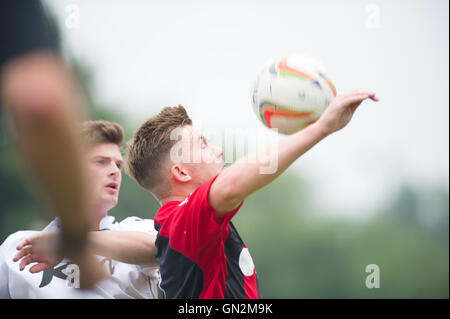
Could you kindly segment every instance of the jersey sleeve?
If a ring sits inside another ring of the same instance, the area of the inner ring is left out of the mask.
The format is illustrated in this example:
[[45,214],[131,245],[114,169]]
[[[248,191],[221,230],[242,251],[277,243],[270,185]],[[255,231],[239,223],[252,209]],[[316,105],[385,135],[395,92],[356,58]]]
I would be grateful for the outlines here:
[[131,231],[136,231],[147,232],[156,236],[157,232],[154,227],[154,221],[151,219],[142,219],[138,217],[132,216],[134,217],[129,217],[120,222],[120,230]]
[[186,252],[191,252],[193,256],[208,255],[207,251],[213,251],[219,245],[226,240],[229,222],[238,211],[242,204],[232,211],[226,214],[223,219],[219,222],[215,220],[214,215],[215,210],[209,203],[208,196],[211,186],[218,175],[201,185],[182,202],[178,206],[177,212],[173,219],[171,227],[171,240],[175,240],[180,242]]
[[[138,217],[132,216],[134,217],[129,217],[125,219],[119,223],[120,230],[129,231],[134,231],[145,232],[154,235],[158,234],[154,227],[154,221],[151,219],[142,219]],[[136,265],[137,269],[146,276],[153,278],[158,276],[156,270],[160,268],[156,266],[148,266]]]

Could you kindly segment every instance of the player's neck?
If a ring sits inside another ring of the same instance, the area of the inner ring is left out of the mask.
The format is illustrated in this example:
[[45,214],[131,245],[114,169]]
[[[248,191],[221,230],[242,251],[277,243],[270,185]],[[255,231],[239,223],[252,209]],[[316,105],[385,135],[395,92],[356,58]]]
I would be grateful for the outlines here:
[[163,205],[168,202],[173,201],[183,201],[186,197],[187,196],[179,195],[171,195],[162,199],[159,199],[160,204]]
[[170,194],[167,196],[163,198],[158,198],[159,201],[161,205],[163,205],[168,202],[173,201],[181,201],[185,200],[186,197],[194,191],[195,191],[196,187],[191,183],[187,184],[177,185],[172,185],[172,189]]
[[90,227],[90,231],[98,231],[100,222],[103,218],[107,216],[108,212],[108,210],[102,209],[98,209],[100,210],[92,211],[91,213],[92,215]]

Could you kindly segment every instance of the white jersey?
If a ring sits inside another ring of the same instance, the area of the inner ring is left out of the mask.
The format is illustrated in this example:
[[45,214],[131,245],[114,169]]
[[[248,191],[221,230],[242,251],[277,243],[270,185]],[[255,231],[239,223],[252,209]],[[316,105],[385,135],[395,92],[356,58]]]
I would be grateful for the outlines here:
[[[34,298],[57,299],[126,298],[157,298],[157,289],[159,268],[140,266],[122,263],[102,256],[96,256],[103,265],[107,277],[98,283],[91,290],[81,290],[77,288],[73,276],[74,272],[78,267],[66,258],[52,269],[33,274],[28,271],[33,264],[27,266],[23,271],[19,270],[20,261],[16,262],[11,261],[17,253],[16,246],[24,239],[38,232],[36,231],[19,231],[9,236],[0,247],[0,299],[11,298],[18,298],[27,299]],[[115,218],[111,216],[106,216],[100,221],[99,230],[113,230],[142,231],[157,235],[153,224],[153,220],[149,219],[144,220],[136,217],[129,217],[119,223],[114,222]],[[59,231],[59,219],[55,218],[43,231]]]

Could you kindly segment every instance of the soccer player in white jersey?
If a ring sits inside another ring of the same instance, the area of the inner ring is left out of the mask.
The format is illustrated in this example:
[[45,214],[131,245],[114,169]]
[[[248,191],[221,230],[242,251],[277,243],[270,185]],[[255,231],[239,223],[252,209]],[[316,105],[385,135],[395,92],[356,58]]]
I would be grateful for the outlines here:
[[[41,232],[31,231],[20,231],[10,235],[0,247],[0,298],[157,298],[158,266],[155,260],[156,250],[154,244],[156,231],[153,226],[153,220],[130,217],[119,223],[114,221],[114,217],[108,215],[108,211],[117,204],[121,178],[121,169],[123,160],[120,150],[123,140],[123,130],[118,124],[104,121],[89,121],[81,124],[80,131],[85,149],[85,156],[89,172],[89,198],[90,229],[88,240],[88,246],[103,265],[106,277],[89,290],[77,289],[80,278],[84,274],[69,259],[57,256],[58,247],[52,247],[51,243],[58,243],[60,234],[60,221],[58,217],[54,220]],[[37,263],[26,269],[31,263]]]

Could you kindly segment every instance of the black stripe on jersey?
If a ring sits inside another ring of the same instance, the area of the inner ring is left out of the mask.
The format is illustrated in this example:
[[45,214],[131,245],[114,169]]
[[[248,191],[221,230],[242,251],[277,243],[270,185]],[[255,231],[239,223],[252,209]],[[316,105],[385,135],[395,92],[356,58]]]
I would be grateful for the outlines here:
[[[164,298],[171,299],[180,299],[191,298],[198,299],[204,287],[203,277],[203,273],[200,267],[195,263],[181,253],[171,248],[169,244],[169,238],[158,235],[155,244],[158,251],[155,259],[160,263],[160,288],[163,290]],[[155,224],[156,228],[159,232],[160,226]]]
[[230,221],[229,226],[229,233],[227,239],[225,243],[225,250],[227,269],[227,275],[225,281],[226,286],[226,290],[224,296],[225,299],[245,299],[244,276],[240,268],[239,263],[239,259],[241,252],[243,248],[243,242],[233,224]]

